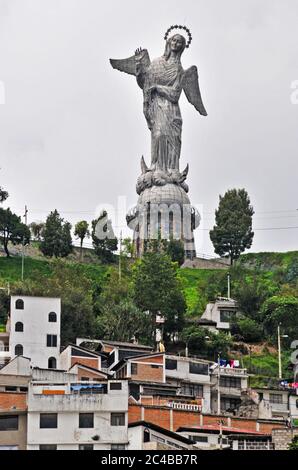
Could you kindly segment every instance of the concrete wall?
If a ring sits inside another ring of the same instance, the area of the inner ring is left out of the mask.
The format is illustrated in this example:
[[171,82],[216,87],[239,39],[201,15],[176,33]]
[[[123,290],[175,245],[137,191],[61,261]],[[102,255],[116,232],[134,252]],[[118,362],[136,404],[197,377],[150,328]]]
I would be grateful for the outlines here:
[[27,442],[27,414],[19,414],[14,412],[8,414],[13,414],[18,416],[18,430],[14,431],[0,431],[0,452],[2,446],[9,446],[7,447],[15,446],[19,450],[26,450]]
[[202,363],[202,361],[197,360],[193,358],[173,356],[168,356],[167,354],[166,359],[170,359],[177,360],[177,369],[175,370],[166,369],[166,377],[177,379],[179,379],[198,384],[205,384],[210,383],[210,375],[198,374],[194,374],[189,372],[189,363],[191,362],[198,363]]
[[273,442],[275,446],[275,450],[288,450],[288,446],[291,441],[292,441],[293,437],[298,435],[298,430],[284,429],[276,429],[272,431],[272,442]]
[[[48,368],[48,359],[55,356],[57,363],[57,368],[60,367],[59,361],[60,357],[60,327],[61,305],[60,299],[56,298],[35,297],[23,296],[11,296],[11,320],[10,351],[13,358],[15,355],[15,346],[19,344],[23,345],[23,356],[30,358],[32,366],[44,368]],[[47,334],[57,335],[57,347],[47,347]],[[18,298],[24,300],[24,309],[15,309],[15,303]],[[24,326],[24,332],[15,332],[15,323],[22,322]],[[55,312],[57,316],[57,322],[48,322],[48,316],[50,312]]]
[[[128,385],[126,381],[122,381],[122,390],[109,390],[107,394],[102,394],[84,395],[69,393],[62,395],[44,395],[33,393],[34,387],[30,387],[28,402],[28,448],[33,450],[38,448],[40,444],[57,444],[60,448],[77,449],[79,444],[94,444],[96,449],[105,449],[109,450],[111,443],[121,444],[127,444],[128,399]],[[40,429],[40,413],[58,413],[58,425],[56,429]],[[94,428],[90,429],[79,429],[79,413],[94,413]],[[125,426],[111,426],[111,412],[118,412],[125,413]],[[95,436],[100,436],[96,442],[91,438]],[[41,388],[37,386],[37,392],[41,394]],[[60,387],[52,385],[53,390]]]

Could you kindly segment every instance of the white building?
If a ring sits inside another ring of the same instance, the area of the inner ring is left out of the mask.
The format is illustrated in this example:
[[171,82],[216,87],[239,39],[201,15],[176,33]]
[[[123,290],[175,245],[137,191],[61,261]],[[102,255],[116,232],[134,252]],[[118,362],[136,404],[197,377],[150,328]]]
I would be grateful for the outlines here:
[[60,347],[60,330],[61,302],[59,298],[54,298],[23,296],[11,296],[10,321],[10,332],[9,347],[11,358],[18,356],[24,356],[30,358],[32,367],[49,368],[59,368]]
[[128,386],[127,381],[113,380],[93,383],[73,382],[58,383],[52,384],[36,381],[30,384],[28,399],[28,417],[27,450],[119,450],[127,448],[128,442],[127,428],[128,424]]
[[201,359],[198,359],[190,357],[185,357],[166,355],[165,366],[165,373],[167,382],[178,386],[180,390],[180,394],[197,398],[202,398],[202,409],[203,413],[211,413],[211,385],[210,366],[212,362]]
[[198,324],[202,327],[214,332],[223,331],[229,331],[231,322],[235,319],[237,312],[237,304],[235,300],[220,297],[214,302],[207,304],[205,311],[199,321]]

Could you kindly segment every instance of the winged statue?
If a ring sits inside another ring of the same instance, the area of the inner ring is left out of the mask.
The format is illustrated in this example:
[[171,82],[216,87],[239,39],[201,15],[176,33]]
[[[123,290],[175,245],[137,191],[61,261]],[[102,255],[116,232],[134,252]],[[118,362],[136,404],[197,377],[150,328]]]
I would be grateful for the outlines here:
[[[175,25],[168,29],[165,37],[166,43],[164,54],[159,58],[151,61],[147,50],[140,48],[136,50],[134,55],[126,59],[109,59],[113,68],[131,75],[135,76],[139,86],[143,91],[143,109],[147,124],[151,132],[151,167],[147,171],[156,171],[170,173],[179,172],[179,164],[181,148],[182,119],[179,104],[180,97],[183,90],[188,100],[202,116],[208,116],[203,103],[200,90],[197,67],[193,66],[184,71],[181,62],[181,56],[185,48],[189,46],[191,39],[190,31],[186,27]],[[175,34],[169,37],[171,29],[186,29],[188,36],[188,43],[183,35]]]

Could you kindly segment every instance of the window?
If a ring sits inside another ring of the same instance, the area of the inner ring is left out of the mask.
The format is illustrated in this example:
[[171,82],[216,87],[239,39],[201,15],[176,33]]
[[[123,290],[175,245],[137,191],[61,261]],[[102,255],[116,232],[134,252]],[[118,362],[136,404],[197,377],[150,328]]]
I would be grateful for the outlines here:
[[40,428],[43,429],[48,429],[57,428],[57,419],[58,415],[55,413],[41,413],[40,416]]
[[298,398],[296,401],[296,407],[298,410]]
[[280,394],[270,393],[269,395],[269,399],[270,403],[281,404],[282,404],[283,400],[282,399],[282,394]]
[[51,322],[57,322],[57,316],[55,312],[50,312],[49,315],[48,321]]
[[221,310],[220,313],[220,321],[222,322],[226,322],[228,323],[232,321],[235,316],[235,311],[233,310]]
[[177,360],[170,359],[166,359],[165,365],[166,363],[166,369],[171,370],[177,370]]
[[47,451],[52,450],[57,450],[57,445],[53,444],[44,444],[39,446],[39,450]]
[[0,431],[11,431],[18,430],[18,416],[0,416]]
[[208,364],[191,362],[189,364],[189,372],[195,374],[204,375],[208,375],[209,373],[209,368]]
[[89,377],[81,377],[81,381],[89,382]]
[[230,398],[222,397],[221,400],[221,410],[224,411],[232,411],[239,407],[240,403],[241,405],[241,400],[236,398]]
[[47,347],[57,347],[57,335],[47,335]]
[[15,325],[15,331],[18,332],[22,332],[24,331],[24,327],[22,322],[17,322]]
[[153,364],[152,363],[151,368],[157,369],[160,367],[157,365]]
[[120,390],[122,389],[122,385],[121,382],[113,382],[111,383],[110,384],[110,390]]
[[92,413],[80,413],[79,416],[79,428],[93,428],[94,426],[94,414]]
[[125,426],[125,413],[111,413],[111,426]]
[[138,371],[138,364],[136,363],[131,363],[131,375],[137,375]]
[[55,357],[50,357],[48,360],[48,368],[51,369],[56,369],[57,365],[57,362]]
[[182,395],[189,395],[195,397],[203,397],[203,385],[199,384],[185,383],[181,383],[181,391]]
[[24,301],[21,299],[17,299],[15,303],[15,308],[18,309],[23,310],[24,308]]
[[15,386],[6,386],[5,389],[5,391],[10,392],[15,392],[17,391],[17,387]]
[[94,449],[94,445],[92,444],[83,444],[79,445],[79,450],[86,451],[93,451]]
[[231,377],[221,376],[220,379],[220,386],[230,388],[241,388],[241,378],[237,377]]
[[195,442],[208,443],[208,436],[201,436],[189,435],[189,439]]
[[111,450],[125,450],[125,444],[112,444],[111,446]]
[[23,354],[23,346],[19,344],[15,346],[15,355],[18,356],[22,356]]

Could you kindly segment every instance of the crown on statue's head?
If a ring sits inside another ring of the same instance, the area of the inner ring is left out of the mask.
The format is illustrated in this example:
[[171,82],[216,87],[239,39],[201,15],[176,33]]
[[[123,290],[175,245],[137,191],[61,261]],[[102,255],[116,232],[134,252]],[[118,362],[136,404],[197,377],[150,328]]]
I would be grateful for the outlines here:
[[165,34],[164,38],[167,42],[170,33],[174,30],[176,29],[183,30],[187,33],[188,37],[188,39],[185,47],[188,48],[190,45],[192,41],[192,36],[190,30],[186,26],[180,25],[173,25],[169,27]]

